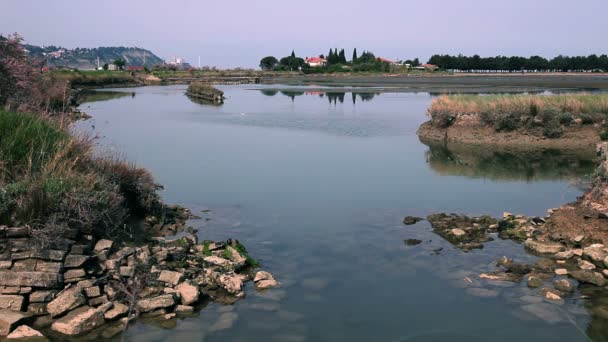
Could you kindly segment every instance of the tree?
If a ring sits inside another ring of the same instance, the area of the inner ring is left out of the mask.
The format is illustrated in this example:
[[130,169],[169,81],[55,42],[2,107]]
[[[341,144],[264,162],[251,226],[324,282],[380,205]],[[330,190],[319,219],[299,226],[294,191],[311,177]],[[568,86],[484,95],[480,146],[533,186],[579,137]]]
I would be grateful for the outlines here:
[[126,64],[126,61],[122,59],[117,59],[113,61],[113,64],[117,66],[120,70],[124,70],[123,69]]
[[36,86],[39,85],[40,69],[33,65],[22,44],[22,39],[18,34],[14,34],[7,37],[0,36],[0,108],[6,103],[13,99],[17,103],[23,100],[30,98],[31,93],[35,91]]
[[268,56],[263,58],[262,58],[259,65],[262,70],[271,70],[280,62],[273,56]]
[[108,63],[106,63],[102,66],[103,70],[108,70],[109,66]]
[[292,58],[296,58],[295,52],[293,49],[291,55]]
[[339,54],[339,58],[338,59],[339,63],[345,64],[346,62],[345,52],[344,49],[341,49]]
[[357,54],[357,50],[355,47],[353,51],[352,59],[353,63],[358,57]]

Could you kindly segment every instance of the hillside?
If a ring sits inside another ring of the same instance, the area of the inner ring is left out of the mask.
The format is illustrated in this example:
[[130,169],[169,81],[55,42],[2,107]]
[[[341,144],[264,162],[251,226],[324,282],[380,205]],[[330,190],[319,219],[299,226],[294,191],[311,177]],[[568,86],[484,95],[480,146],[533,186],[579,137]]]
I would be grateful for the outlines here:
[[151,66],[157,64],[163,63],[163,60],[148,50],[134,47],[109,47],[68,49],[55,46],[48,46],[42,47],[31,45],[25,45],[25,47],[32,57],[41,60],[46,60],[49,67],[66,67],[82,69],[93,69],[97,67],[97,57],[101,66],[106,63],[111,63],[115,60],[121,58],[127,61],[127,65],[143,66],[141,65]]

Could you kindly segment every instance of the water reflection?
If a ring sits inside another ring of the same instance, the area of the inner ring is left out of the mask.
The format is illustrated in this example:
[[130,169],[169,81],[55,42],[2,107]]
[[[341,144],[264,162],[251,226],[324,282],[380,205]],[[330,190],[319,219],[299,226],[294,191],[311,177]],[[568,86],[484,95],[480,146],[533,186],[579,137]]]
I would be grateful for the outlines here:
[[215,102],[213,101],[209,101],[199,97],[189,96],[185,96],[192,102],[201,105],[206,106],[219,107],[223,105],[223,101],[222,103]]
[[133,98],[137,94],[134,92],[104,91],[90,90],[84,90],[78,95],[80,103],[88,103],[93,102],[106,101],[130,96]]
[[593,149],[577,151],[539,150],[518,150],[500,149],[458,144],[446,143],[419,139],[430,148],[426,153],[427,162],[433,170],[442,175],[465,176],[475,178],[485,178],[497,180],[523,180],[527,181],[540,180],[579,179],[592,174],[595,167],[595,154]]
[[305,96],[312,96],[322,98],[327,98],[330,104],[344,103],[347,98],[349,93],[353,104],[356,104],[358,98],[362,102],[367,102],[373,100],[377,96],[381,94],[381,92],[373,92],[369,91],[357,92],[335,91],[311,91],[289,90],[260,89],[261,93],[266,96],[274,96],[279,93],[290,98],[294,102],[296,97]]

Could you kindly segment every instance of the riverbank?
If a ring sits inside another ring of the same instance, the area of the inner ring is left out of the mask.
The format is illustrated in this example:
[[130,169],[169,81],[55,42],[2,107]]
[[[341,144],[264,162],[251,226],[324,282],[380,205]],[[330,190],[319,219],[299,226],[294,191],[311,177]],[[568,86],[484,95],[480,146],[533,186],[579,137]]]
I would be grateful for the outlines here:
[[606,116],[608,112],[608,95],[603,94],[569,94],[546,96],[519,95],[481,96],[444,96],[434,99],[427,113],[431,121],[422,125],[417,134],[424,139],[449,142],[488,145],[567,149],[593,149],[605,134]]

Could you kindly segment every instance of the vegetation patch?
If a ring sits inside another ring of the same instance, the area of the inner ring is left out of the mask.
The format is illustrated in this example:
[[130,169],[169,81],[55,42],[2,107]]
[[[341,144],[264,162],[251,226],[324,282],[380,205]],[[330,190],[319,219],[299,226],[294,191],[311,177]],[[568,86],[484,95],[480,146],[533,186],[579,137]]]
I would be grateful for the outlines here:
[[442,96],[433,101],[428,111],[432,124],[437,127],[444,128],[451,126],[460,118],[472,118],[483,125],[492,127],[498,132],[512,131],[522,128],[534,129],[538,127],[542,128],[542,135],[551,139],[560,138],[563,134],[563,128],[575,125],[605,124],[608,114],[608,94],[565,94],[548,96],[536,95],[496,95],[488,96],[466,95]]

